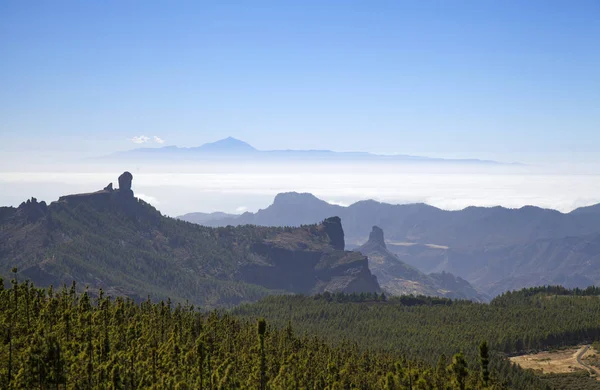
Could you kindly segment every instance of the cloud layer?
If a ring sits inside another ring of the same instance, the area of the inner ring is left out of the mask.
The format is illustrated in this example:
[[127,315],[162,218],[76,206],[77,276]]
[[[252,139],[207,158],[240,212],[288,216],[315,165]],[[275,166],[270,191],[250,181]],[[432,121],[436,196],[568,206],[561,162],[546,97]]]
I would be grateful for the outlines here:
[[153,136],[151,139],[150,137],[143,135],[139,135],[141,136],[135,136],[130,139],[129,140],[134,143],[139,144],[147,143],[152,141],[158,144],[164,144],[165,140],[157,136]]
[[255,211],[271,204],[277,193],[290,191],[309,192],[333,204],[348,205],[360,200],[372,199],[390,203],[402,203],[423,202],[449,210],[461,209],[468,206],[496,206],[517,207],[532,205],[557,209],[566,212],[578,207],[600,202],[600,173],[581,174],[537,172],[523,168],[506,169],[488,168],[471,173],[461,167],[461,172],[443,172],[439,169],[418,172],[401,165],[336,164],[318,165],[244,165],[234,164],[221,166],[217,164],[144,167],[135,166],[106,170],[94,166],[82,171],[57,170],[52,172],[51,167],[41,172],[0,172],[0,206],[9,205],[17,206],[24,200],[32,196],[50,203],[65,194],[95,191],[115,179],[123,169],[130,169],[134,174],[133,190],[137,196],[158,207],[165,214],[174,216],[197,211],[211,212],[216,211],[234,212]]
[[135,136],[129,140],[133,142],[133,143],[140,144],[148,142],[150,139],[149,137],[142,135],[140,136]]

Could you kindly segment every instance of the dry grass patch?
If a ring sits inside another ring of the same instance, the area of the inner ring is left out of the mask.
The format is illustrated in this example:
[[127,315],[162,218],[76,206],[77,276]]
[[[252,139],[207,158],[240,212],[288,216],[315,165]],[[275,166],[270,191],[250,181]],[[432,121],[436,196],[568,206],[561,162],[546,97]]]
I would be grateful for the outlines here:
[[585,369],[577,361],[576,357],[582,347],[576,347],[563,350],[554,351],[511,357],[510,360],[525,369],[529,369],[538,370],[545,374],[556,373],[570,373]]

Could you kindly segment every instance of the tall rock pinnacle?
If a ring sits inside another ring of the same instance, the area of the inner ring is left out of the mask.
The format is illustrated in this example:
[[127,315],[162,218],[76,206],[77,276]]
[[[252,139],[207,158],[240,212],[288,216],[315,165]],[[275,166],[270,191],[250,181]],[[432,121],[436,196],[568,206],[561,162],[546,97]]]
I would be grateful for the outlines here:
[[344,233],[342,227],[341,220],[338,216],[328,218],[323,221],[323,225],[328,236],[329,236],[331,244],[335,249],[340,250],[344,250],[345,246]]
[[369,236],[369,242],[375,243],[380,245],[386,248],[386,246],[384,238],[384,233],[382,229],[377,226],[373,226],[371,232]]
[[132,184],[133,176],[130,172],[127,171],[125,172],[119,176],[118,180],[119,184],[119,191],[122,197],[123,196],[129,197],[133,198],[133,192],[131,189]]

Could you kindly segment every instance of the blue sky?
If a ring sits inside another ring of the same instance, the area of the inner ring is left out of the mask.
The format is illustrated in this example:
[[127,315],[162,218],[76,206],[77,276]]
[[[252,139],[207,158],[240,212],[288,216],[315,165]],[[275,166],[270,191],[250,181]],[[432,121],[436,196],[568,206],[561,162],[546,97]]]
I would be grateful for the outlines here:
[[[5,1],[0,2],[0,152],[5,155],[99,155],[140,146],[130,141],[134,136],[160,137],[166,145],[195,146],[229,136],[243,139],[259,149],[323,149],[520,160],[600,160],[597,151],[600,135],[600,2],[596,1],[251,1],[101,1]],[[143,146],[161,146],[152,140]]]

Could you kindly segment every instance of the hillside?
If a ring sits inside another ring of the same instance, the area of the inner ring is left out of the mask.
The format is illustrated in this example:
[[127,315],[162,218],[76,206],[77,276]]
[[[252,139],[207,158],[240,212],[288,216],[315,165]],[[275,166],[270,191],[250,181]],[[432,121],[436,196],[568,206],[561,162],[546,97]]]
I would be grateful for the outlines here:
[[131,187],[132,176],[126,173],[119,178],[119,189],[113,189],[112,184],[98,192],[65,196],[49,205],[32,199],[15,208],[0,208],[0,274],[7,275],[11,267],[18,267],[22,276],[42,286],[68,284],[74,279],[80,286],[89,285],[92,290],[102,288],[109,293],[130,296],[141,300],[151,296],[189,302],[205,306],[220,306],[255,300],[267,294],[289,292],[307,294],[328,291],[364,292],[380,290],[376,280],[370,273],[366,257],[354,252],[344,251],[344,235],[339,218],[328,218],[323,223],[297,228],[272,228],[253,226],[215,228],[205,227],[166,217],[150,205],[134,197]]
[[600,263],[596,260],[600,252],[600,223],[598,205],[583,208],[567,213],[530,206],[517,209],[473,207],[455,211],[442,210],[425,204],[392,205],[371,200],[357,202],[347,207],[329,204],[310,194],[284,193],[276,196],[272,205],[255,213],[245,213],[239,216],[210,220],[205,223],[211,226],[250,224],[269,226],[295,226],[316,222],[328,215],[336,215],[342,218],[348,246],[357,247],[366,241],[370,227],[376,225],[385,231],[387,236],[387,249],[408,264],[425,273],[449,272],[467,281],[480,291],[488,295],[493,295],[507,290],[543,284],[565,284],[570,287],[582,287],[600,283]]
[[447,255],[444,268],[451,270],[463,270],[462,273],[468,272],[468,278],[494,296],[508,290],[544,285],[562,285],[568,288],[582,288],[587,286],[600,284],[600,233],[582,236],[546,239],[540,239],[525,244],[465,252],[458,252],[450,251]]
[[[561,287],[531,289],[505,294],[487,303],[448,300],[444,298],[407,296],[390,298],[384,301],[369,299],[354,295],[334,294],[323,294],[313,297],[285,296],[269,296],[256,303],[239,306],[232,310],[233,314],[250,318],[264,318],[274,325],[283,326],[291,322],[298,331],[321,337],[330,342],[343,343],[346,339],[356,342],[359,347],[404,354],[411,359],[419,359],[434,365],[441,355],[450,356],[459,348],[464,352],[469,367],[477,367],[479,363],[477,349],[480,342],[486,339],[490,348],[492,369],[496,378],[502,378],[509,389],[522,389],[527,387],[523,381],[524,372],[511,365],[506,356],[592,342],[600,337],[600,291],[597,287],[584,290],[568,290]],[[563,378],[541,377],[549,383],[561,383]],[[571,388],[599,388],[595,387],[570,387]]]
[[383,290],[390,295],[416,295],[437,296],[458,299],[467,299],[479,301],[483,301],[487,299],[477,292],[468,282],[449,273],[435,273],[428,275],[405,263],[396,255],[389,251],[386,246],[383,230],[374,225],[367,242],[354,250],[368,257],[370,270],[377,278]]

